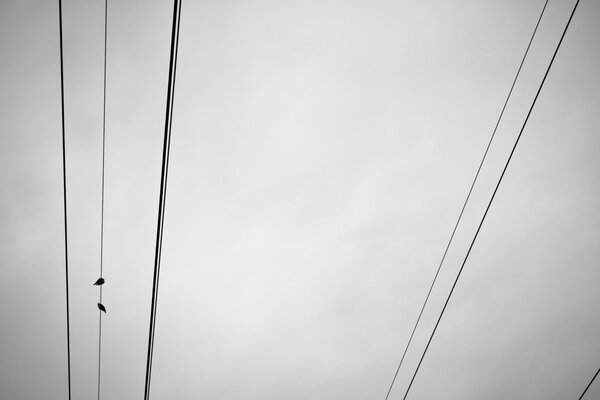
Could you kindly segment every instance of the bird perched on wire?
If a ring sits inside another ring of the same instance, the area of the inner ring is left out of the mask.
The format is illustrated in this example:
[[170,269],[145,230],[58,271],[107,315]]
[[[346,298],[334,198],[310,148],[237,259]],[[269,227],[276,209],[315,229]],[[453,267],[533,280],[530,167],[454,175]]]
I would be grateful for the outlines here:
[[103,304],[99,303],[98,304],[98,309],[103,312],[106,313],[106,310]]
[[99,278],[93,285],[99,286],[104,284],[105,282],[106,281],[102,278]]

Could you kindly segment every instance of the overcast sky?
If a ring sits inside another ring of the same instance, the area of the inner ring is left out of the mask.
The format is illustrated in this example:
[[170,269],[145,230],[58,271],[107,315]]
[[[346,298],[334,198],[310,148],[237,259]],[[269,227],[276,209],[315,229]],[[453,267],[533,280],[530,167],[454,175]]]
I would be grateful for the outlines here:
[[[389,0],[227,1],[185,1],[183,5],[151,394],[153,399],[383,399],[544,1]],[[576,399],[600,364],[600,209],[597,204],[600,191],[600,1],[582,0],[484,226],[411,391],[410,399]],[[0,2],[0,222],[0,398],[13,400],[65,399],[67,390],[58,25],[57,1],[7,0]],[[104,296],[102,390],[104,399],[139,399],[143,396],[172,12],[172,1],[109,1]],[[98,289],[91,285],[99,275],[102,99],[103,1],[63,1],[73,400],[96,398]],[[574,0],[550,1],[488,160],[390,399],[401,398],[573,6]],[[600,399],[600,381],[586,398]]]

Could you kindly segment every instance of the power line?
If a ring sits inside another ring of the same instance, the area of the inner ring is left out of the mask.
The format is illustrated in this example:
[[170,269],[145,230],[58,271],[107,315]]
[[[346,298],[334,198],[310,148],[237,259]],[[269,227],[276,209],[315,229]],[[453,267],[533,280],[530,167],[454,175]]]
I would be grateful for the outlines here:
[[68,242],[67,219],[67,198],[66,175],[65,126],[65,113],[64,90],[64,72],[63,51],[62,6],[62,0],[58,0],[59,10],[59,26],[60,68],[61,90],[61,111],[62,133],[62,156],[63,178],[63,202],[64,224],[65,261],[65,280],[66,302],[66,318],[67,340],[67,364],[68,386],[68,399],[71,400],[71,366],[70,343],[70,329],[69,284],[68,255]]
[[[167,148],[170,149],[171,133],[172,121],[173,115],[174,95],[176,74],[177,68],[179,33],[179,23],[181,12],[181,4],[178,11],[178,17],[176,39],[176,43],[174,57],[173,74],[172,72],[173,84],[171,87],[171,107],[168,124],[169,133],[168,137]],[[162,250],[162,241],[163,237],[161,229],[159,248],[159,267],[157,273],[157,297],[158,295],[158,285],[160,270],[160,266]],[[164,225],[164,220],[167,186],[167,182],[165,178],[164,199],[162,209],[162,220],[161,225]],[[167,150],[165,172],[165,176],[168,176],[170,151]],[[150,352],[152,361],[154,344],[154,333],[153,331],[151,350]],[[148,382],[151,378],[152,362],[151,360]],[[154,326],[156,323],[156,308],[153,318],[154,318]]]
[[170,60],[166,108],[165,127],[162,162],[157,229],[153,283],[151,307],[146,372],[144,400],[149,399],[155,328],[159,278],[162,248],[162,241],[164,225],[164,219],[170,148],[173,107],[175,88],[175,80],[177,61],[181,7],[181,0],[174,0],[173,21],[171,40]]
[[580,0],[577,0],[552,57],[529,110],[511,151],[491,197],[475,234],[449,293],[439,316],[429,339],[420,359],[416,369],[412,377],[403,399],[406,399],[425,356],[437,329],[465,265],[483,224],[510,162],[517,146],[543,86],[563,40]]
[[[104,54],[103,77],[103,105],[102,128],[102,166],[101,189],[101,223],[100,246],[100,278],[103,278],[103,261],[104,239],[104,214],[105,192],[105,161],[106,117],[106,70],[107,48],[107,4],[108,0],[105,0],[104,15]],[[101,376],[101,362],[102,328],[102,311],[99,310],[98,354],[97,392],[97,398],[100,400]],[[103,305],[103,284],[100,285],[99,299],[99,303]]]
[[579,400],[582,400],[587,391],[594,381],[595,379],[598,375],[600,371],[600,367],[598,370],[592,378],[579,398]]
[[399,363],[385,398],[387,400],[392,390],[399,372],[411,343],[416,330],[420,322],[421,318],[439,274],[460,222],[484,163],[493,140],[510,98],[535,35],[549,0],[546,0],[538,19],[534,29],[511,86],[500,113],[482,158],[477,169],[475,176],[471,184],[467,195],[464,201],[460,212],[442,256],[432,282],[430,286],[427,294],[402,355]]

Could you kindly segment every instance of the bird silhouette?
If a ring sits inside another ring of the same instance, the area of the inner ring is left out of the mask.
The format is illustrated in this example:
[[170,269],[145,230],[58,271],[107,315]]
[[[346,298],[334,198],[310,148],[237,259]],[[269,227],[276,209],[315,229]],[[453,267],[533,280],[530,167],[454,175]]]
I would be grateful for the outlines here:
[[106,310],[104,306],[100,303],[98,303],[98,309],[105,313],[106,313]]
[[92,285],[96,285],[99,286],[104,284],[105,282],[106,281],[102,278],[100,278]]

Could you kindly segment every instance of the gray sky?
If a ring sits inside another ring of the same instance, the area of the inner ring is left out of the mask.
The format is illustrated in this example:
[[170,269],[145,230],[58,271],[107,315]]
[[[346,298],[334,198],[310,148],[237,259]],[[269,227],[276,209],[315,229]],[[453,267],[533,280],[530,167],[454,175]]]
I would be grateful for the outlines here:
[[[309,1],[184,1],[183,8],[152,385],[152,399],[383,399],[405,344],[544,1]],[[600,153],[599,1],[582,1],[409,398],[414,399],[576,399],[600,364],[600,272],[597,261],[600,254]],[[57,1],[7,0],[0,3],[0,112],[3,128],[0,138],[1,218],[0,341],[0,397],[11,400],[66,398],[66,357]],[[109,2],[104,301],[108,311],[103,324],[103,398],[135,399],[143,396],[172,6],[170,1],[129,1]],[[73,399],[95,399],[97,351],[97,289],[91,285],[99,274],[103,1],[64,1],[64,15]],[[491,153],[392,396],[401,398],[556,44],[575,1],[551,0]],[[587,398],[600,398],[598,381]]]

